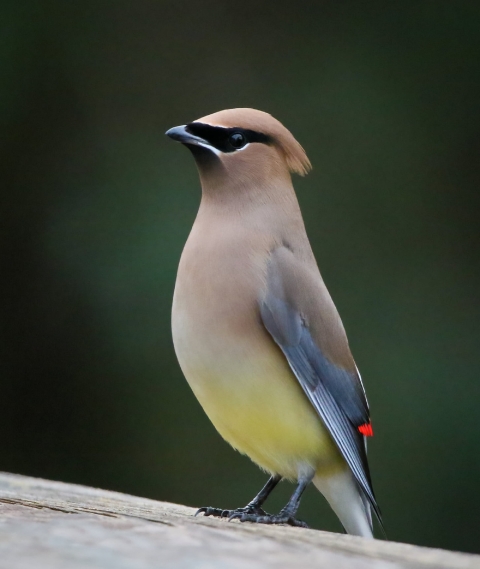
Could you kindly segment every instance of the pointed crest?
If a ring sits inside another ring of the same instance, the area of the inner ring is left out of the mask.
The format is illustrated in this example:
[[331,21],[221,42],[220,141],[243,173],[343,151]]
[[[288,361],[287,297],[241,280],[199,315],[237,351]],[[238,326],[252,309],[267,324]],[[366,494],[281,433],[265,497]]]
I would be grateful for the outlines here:
[[287,128],[283,126],[280,122],[268,113],[249,108],[236,108],[221,111],[204,117],[195,121],[217,126],[230,127],[238,127],[255,131],[267,135],[272,139],[273,143],[280,151],[283,156],[288,168],[290,172],[304,176],[311,170],[312,166],[303,148]]

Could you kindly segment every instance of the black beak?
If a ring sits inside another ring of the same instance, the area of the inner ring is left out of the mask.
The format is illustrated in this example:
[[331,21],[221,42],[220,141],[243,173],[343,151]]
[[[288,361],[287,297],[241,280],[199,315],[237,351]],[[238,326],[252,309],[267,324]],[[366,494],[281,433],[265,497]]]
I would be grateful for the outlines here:
[[210,146],[208,142],[200,137],[196,136],[192,134],[187,131],[187,125],[182,125],[180,126],[174,127],[168,130],[165,134],[169,137],[176,141],[186,144],[197,146]]

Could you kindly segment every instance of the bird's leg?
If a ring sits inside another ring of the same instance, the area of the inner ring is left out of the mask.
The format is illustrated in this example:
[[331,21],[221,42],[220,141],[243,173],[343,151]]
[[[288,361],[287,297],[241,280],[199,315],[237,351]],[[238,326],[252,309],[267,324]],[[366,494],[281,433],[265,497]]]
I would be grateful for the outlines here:
[[245,512],[233,512],[233,514],[229,516],[229,521],[233,519],[237,519],[242,522],[250,522],[268,524],[286,524],[298,527],[308,528],[308,526],[305,522],[298,520],[294,517],[298,509],[303,492],[311,481],[311,477],[300,478],[294,493],[287,504],[278,514],[272,515],[264,515],[256,513]]
[[206,516],[222,517],[230,519],[237,514],[241,515],[246,514],[260,516],[266,516],[268,515],[261,507],[272,491],[281,480],[281,476],[272,475],[265,485],[253,500],[248,503],[245,507],[232,510],[225,510],[217,508],[207,507],[202,507],[196,512],[195,516],[202,512]]
[[275,475],[270,478],[265,485],[253,500],[247,504],[248,505],[243,508],[238,509],[234,511],[243,511],[247,513],[261,513],[265,514],[264,510],[261,507],[264,503],[270,494],[276,486],[281,480],[281,476]]

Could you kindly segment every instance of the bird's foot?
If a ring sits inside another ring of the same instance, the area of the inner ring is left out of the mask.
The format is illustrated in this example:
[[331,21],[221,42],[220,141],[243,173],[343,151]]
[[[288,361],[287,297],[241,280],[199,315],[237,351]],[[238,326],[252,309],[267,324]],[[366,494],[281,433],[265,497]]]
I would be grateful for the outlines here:
[[247,515],[261,517],[268,517],[269,515],[261,508],[248,505],[246,507],[234,509],[235,510],[226,510],[217,508],[209,507],[205,507],[199,508],[195,514],[195,516],[202,513],[206,517],[210,516],[224,518],[233,519],[237,519],[238,516],[242,516]]
[[247,522],[280,525],[290,525],[296,527],[308,528],[308,525],[304,522],[287,513],[282,511],[278,514],[273,515],[269,514],[253,514],[236,510],[228,517],[229,521],[237,519],[241,522]]

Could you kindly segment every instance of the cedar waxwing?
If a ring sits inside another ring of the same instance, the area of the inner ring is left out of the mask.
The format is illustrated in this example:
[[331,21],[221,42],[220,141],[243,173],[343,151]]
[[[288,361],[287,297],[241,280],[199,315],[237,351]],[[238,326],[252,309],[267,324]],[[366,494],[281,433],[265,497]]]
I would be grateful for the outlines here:
[[[373,435],[365,391],[351,352],[342,322],[320,274],[306,233],[299,205],[291,181],[291,173],[305,175],[312,167],[302,147],[282,124],[267,113],[247,108],[224,110],[170,130],[165,134],[189,147],[195,159],[203,189],[199,210],[180,260],[173,301],[172,324],[174,346],[183,373],[210,420],[225,440],[271,475],[266,485],[247,506],[234,510],[203,507],[197,513],[261,523],[307,526],[295,518],[302,493],[311,480],[326,498],[348,533],[373,538],[371,508],[381,520],[372,487],[366,453],[366,437]],[[282,477],[299,483],[288,504],[276,515],[267,514],[261,506]]]

